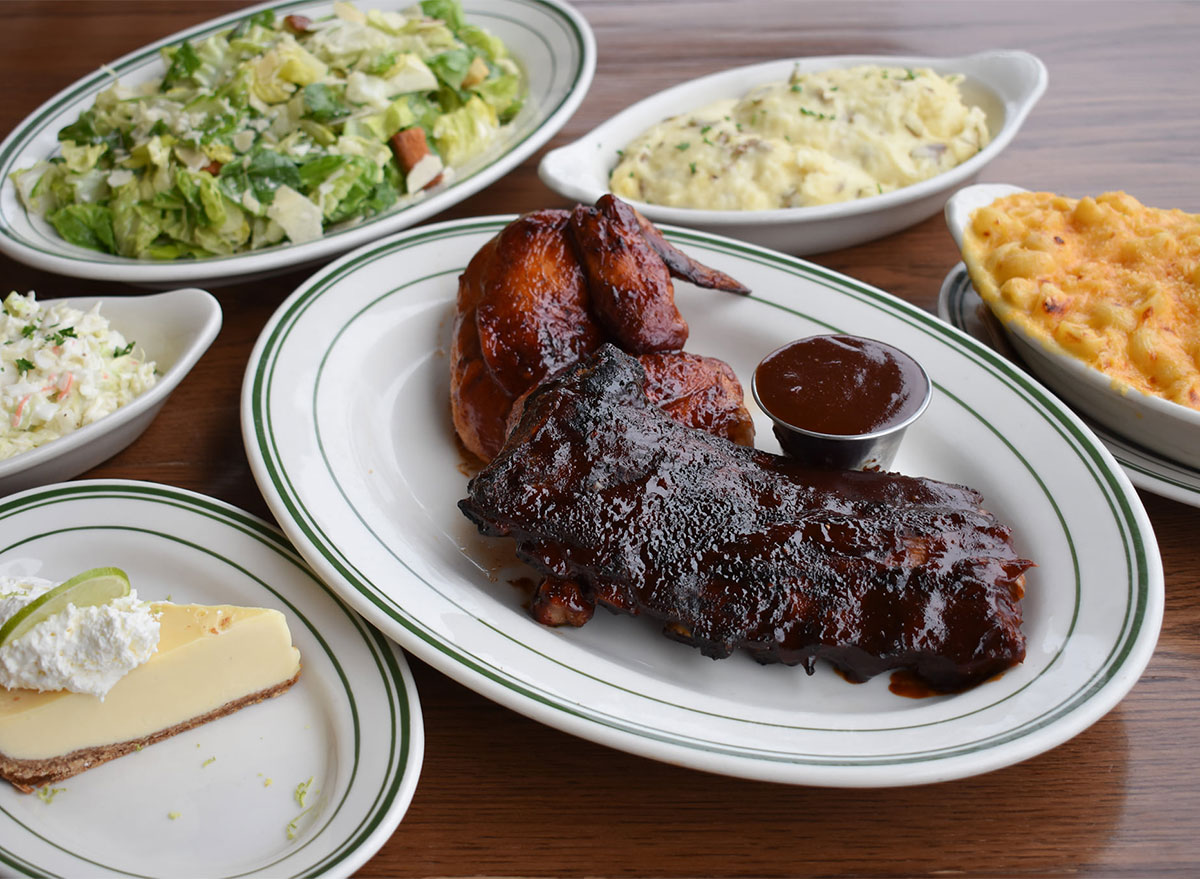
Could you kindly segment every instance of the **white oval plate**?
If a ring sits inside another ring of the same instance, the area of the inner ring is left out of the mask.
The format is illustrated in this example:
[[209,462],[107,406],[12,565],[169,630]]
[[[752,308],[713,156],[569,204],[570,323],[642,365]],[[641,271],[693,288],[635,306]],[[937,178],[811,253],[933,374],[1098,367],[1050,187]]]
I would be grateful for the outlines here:
[[[163,75],[160,47],[209,35],[265,8],[280,14],[324,15],[330,12],[332,3],[295,0],[253,6],[173,35],[127,55],[59,92],[18,125],[0,145],[0,251],[22,262],[58,274],[156,286],[190,284],[212,286],[288,270],[335,255],[433,216],[493,183],[536,151],[572,116],[590,86],[596,63],[595,39],[585,19],[561,0],[464,0],[466,18],[502,38],[528,77],[527,102],[496,144],[457,171],[455,180],[445,187],[379,216],[300,245],[289,244],[232,256],[169,262],[145,261],[100,253],[66,243],[45,220],[28,216],[8,175],[54,153],[57,147],[56,132],[92,104],[97,93],[110,85],[114,74],[130,85]],[[363,0],[362,8],[402,9],[413,4],[407,0]]]
[[672,223],[739,238],[796,255],[816,253],[859,244],[901,230],[941,211],[948,193],[972,179],[1009,144],[1047,86],[1047,72],[1039,58],[1022,51],[1000,50],[953,58],[893,56],[836,56],[787,59],[728,70],[674,86],[632,105],[572,144],[553,150],[543,158],[538,169],[543,182],[570,200],[591,203],[608,191],[608,178],[618,153],[645,130],[666,118],[726,98],[741,96],[755,86],[787,79],[794,69],[806,72],[866,64],[930,68],[942,74],[960,73],[966,76],[961,88],[967,102],[984,108],[993,138],[990,144],[966,162],[933,178],[886,194],[835,204],[761,211],[717,211],[669,207],[631,201],[643,214],[656,222]]
[[[664,230],[684,251],[752,287],[749,299],[677,283],[678,304],[692,327],[688,350],[724,358],[746,384],[759,358],[787,341],[820,332],[853,332],[890,342],[918,357],[935,383],[934,399],[899,451],[896,469],[975,486],[995,513],[1015,528],[1017,551],[1034,560],[1024,605],[1028,660],[999,679],[959,695],[913,700],[890,694],[886,675],[854,687],[823,666],[810,678],[797,668],[760,666],[743,654],[718,663],[662,635],[649,620],[600,614],[581,629],[550,629],[533,622],[521,605],[526,593],[509,584],[534,575],[514,561],[511,541],[482,538],[456,507],[467,481],[449,415],[448,355],[457,278],[471,255],[509,219],[492,217],[422,227],[359,250],[315,275],[282,304],[257,341],[243,386],[242,423],[250,464],[272,510],[308,562],[359,611],[427,662],[490,698],[552,726],[633,753],[711,771],[773,781],[840,786],[880,786],[932,782],[991,770],[1037,754],[1075,735],[1111,708],[1136,681],[1154,648],[1162,612],[1163,578],[1156,542],[1138,496],[1110,455],[1072,413],[1004,359],[927,313],[845,276],[754,246],[678,228]],[[755,412],[760,446],[776,448],[765,415]]]
[[[1140,445],[1132,440],[1089,419],[1085,419],[1089,426],[1121,465],[1133,483],[1144,490],[1193,506],[1200,507],[1200,469],[1185,466]],[[1020,368],[1026,369],[1025,364],[1011,346],[999,325],[985,320],[979,311],[986,308],[973,286],[964,264],[960,263],[946,277],[939,293],[937,312],[942,319],[998,352]]]
[[[284,612],[303,663],[300,680],[286,693],[61,782],[51,803],[0,784],[0,864],[5,875],[216,877],[349,876],[388,839],[403,816],[415,789],[423,756],[422,716],[411,676],[401,652],[344,605],[315,577],[280,533],[261,520],[215,499],[154,483],[107,480],[46,486],[0,501],[0,575],[62,578],[101,563],[124,568],[141,598],[274,607]],[[312,777],[304,816],[295,799],[296,786]],[[294,840],[286,832],[295,821]]]
[[222,324],[222,311],[216,299],[204,290],[189,288],[152,295],[119,297],[75,297],[39,301],[45,304],[64,302],[85,311],[101,302],[101,314],[124,336],[146,352],[147,359],[156,363],[159,379],[149,390],[109,415],[33,449],[0,461],[0,495],[76,476],[121,451],[145,431],[169,397],[214,340]]
[[[999,321],[1008,341],[1030,371],[1081,414],[1147,449],[1151,455],[1164,457],[1186,469],[1200,468],[1200,411],[1139,390],[1078,359],[1052,340],[1042,341],[1017,322]],[[944,209],[947,225],[961,252],[964,232],[972,212],[1001,197],[1026,190],[1007,184],[977,184],[958,191],[947,202]]]

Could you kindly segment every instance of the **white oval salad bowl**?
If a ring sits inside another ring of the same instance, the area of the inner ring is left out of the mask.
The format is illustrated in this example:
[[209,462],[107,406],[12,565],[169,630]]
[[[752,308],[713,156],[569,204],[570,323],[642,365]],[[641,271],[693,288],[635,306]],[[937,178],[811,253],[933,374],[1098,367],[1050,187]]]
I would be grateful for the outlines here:
[[[1185,465],[1200,467],[1200,412],[1160,397],[1144,393],[1076,358],[1052,340],[1043,341],[1031,335],[1020,325],[998,320],[1013,348],[1035,376],[1076,410],[1124,438]],[[961,251],[963,234],[972,212],[1003,196],[1024,190],[1020,187],[1006,184],[978,184],[959,190],[945,205],[945,218],[950,231]]]
[[706,210],[661,206],[639,201],[630,202],[652,221],[683,225],[745,240],[798,256],[855,245],[899,231],[941,211],[949,192],[971,180],[1009,144],[1047,86],[1047,70],[1038,58],[1024,51],[997,50],[956,58],[901,56],[837,56],[785,59],[733,69],[677,85],[634,104],[578,140],[548,153],[539,164],[539,175],[545,184],[569,199],[590,204],[609,190],[609,176],[621,150],[647,129],[666,118],[727,98],[739,97],[758,85],[785,80],[795,71],[810,72],[863,65],[927,67],[941,74],[962,73],[961,91],[966,102],[984,109],[992,140],[983,150],[957,167],[922,182],[884,194],[834,204],[755,211]]
[[101,302],[101,315],[128,340],[135,343],[157,367],[158,379],[150,389],[109,415],[30,450],[0,461],[0,496],[36,486],[69,479],[108,459],[133,442],[151,423],[168,398],[214,340],[222,324],[222,311],[216,299],[208,292],[194,287],[156,294],[124,297],[73,297],[41,302],[64,302],[84,311]]
[[[57,133],[93,104],[97,94],[112,85],[114,76],[127,87],[164,76],[165,70],[160,49],[187,40],[194,41],[229,28],[257,13],[272,9],[278,16],[302,15],[315,20],[332,14],[332,2],[293,1],[254,5],[178,33],[130,53],[72,84],[37,108],[0,143],[0,251],[24,263],[58,274],[95,279],[114,280],[153,287],[214,286],[285,271],[320,261],[429,218],[490,185],[535,152],[572,116],[590,86],[596,63],[595,38],[585,19],[561,0],[463,0],[465,18],[501,39],[524,73],[528,91],[519,113],[501,130],[501,136],[482,153],[457,167],[445,183],[401,200],[390,210],[356,223],[347,223],[303,244],[288,243],[228,256],[168,261],[115,256],[66,242],[45,219],[28,214],[9,175],[54,155],[58,149]],[[411,0],[357,0],[360,10],[398,11],[413,5]]]

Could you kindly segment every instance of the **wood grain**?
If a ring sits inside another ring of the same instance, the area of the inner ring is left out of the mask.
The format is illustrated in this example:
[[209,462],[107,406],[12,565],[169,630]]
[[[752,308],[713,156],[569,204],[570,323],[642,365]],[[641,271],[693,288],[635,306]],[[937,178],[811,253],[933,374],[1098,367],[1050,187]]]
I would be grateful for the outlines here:
[[[1119,707],[1069,743],[1030,761],[985,776],[937,785],[885,790],[825,790],[740,781],[656,763],[572,738],[507,711],[413,660],[427,728],[426,764],[412,806],[396,833],[361,871],[362,876],[1193,876],[1200,871],[1200,509],[1142,493],[1161,546],[1166,576],[1166,616],[1157,652],[1143,678]],[[574,139],[633,101],[688,78],[756,61],[810,54],[876,53],[950,55],[1000,47],[1028,49],[1049,67],[1050,89],[1012,146],[984,172],[983,178],[1078,195],[1122,188],[1150,204],[1199,212],[1200,98],[1194,82],[1200,3],[854,2],[588,0],[577,4],[596,32],[600,61],[591,93],[550,146]],[[226,316],[221,335],[141,440],[86,476],[150,479],[204,492],[268,517],[243,453],[237,408],[243,372],[257,333],[307,271],[217,290]],[[0,128],[8,130],[63,86],[126,52],[243,4],[221,2],[12,2],[2,5]],[[885,239],[814,259],[930,309],[957,253],[939,217]],[[565,204],[535,176],[539,153],[496,184],[435,219],[515,212]],[[82,292],[121,295],[122,287],[54,277],[0,257],[4,285],[48,297]]]

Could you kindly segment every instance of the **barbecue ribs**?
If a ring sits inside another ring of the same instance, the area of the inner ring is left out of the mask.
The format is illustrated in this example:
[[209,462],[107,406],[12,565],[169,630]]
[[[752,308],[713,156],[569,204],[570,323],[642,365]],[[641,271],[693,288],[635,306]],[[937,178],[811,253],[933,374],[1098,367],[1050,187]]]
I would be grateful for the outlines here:
[[664,622],[665,633],[719,659],[743,647],[759,661],[813,666],[817,659],[828,660],[853,679],[864,680],[888,669],[907,668],[933,690],[949,691],[972,685],[1022,661],[1025,649],[1019,605],[1029,561],[1016,556],[1008,529],[980,507],[981,495],[965,487],[891,473],[806,470],[789,459],[735,444],[675,422],[646,400],[642,367],[637,360],[608,345],[530,393],[519,422],[498,456],[472,480],[459,508],[487,535],[513,537],[519,557],[547,576],[544,599],[562,602],[566,622],[586,622],[592,602],[629,614],[645,613]]

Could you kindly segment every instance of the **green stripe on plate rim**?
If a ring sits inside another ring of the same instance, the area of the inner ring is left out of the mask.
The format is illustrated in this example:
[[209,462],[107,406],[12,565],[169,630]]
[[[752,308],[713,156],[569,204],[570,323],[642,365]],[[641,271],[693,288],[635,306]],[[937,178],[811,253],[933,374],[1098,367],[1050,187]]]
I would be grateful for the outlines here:
[[[1108,683],[1132,648],[1144,620],[1148,588],[1145,549],[1130,506],[1113,473],[1103,465],[1099,451],[1040,388],[993,351],[977,343],[950,338],[945,323],[881,291],[819,267],[746,244],[680,228],[666,227],[672,240],[690,242],[802,277],[858,299],[898,318],[944,344],[956,348],[1021,394],[1076,452],[1102,490],[1123,535],[1130,588],[1121,633],[1100,670],[1057,707],[1013,730],[971,743],[917,753],[851,758],[778,752],[693,739],[656,728],[644,727],[553,698],[431,634],[384,596],[335,548],[301,504],[289,478],[281,472],[267,405],[275,359],[290,330],[310,305],[331,286],[369,263],[409,248],[439,239],[499,230],[512,217],[499,217],[416,229],[349,255],[306,283],[276,318],[253,374],[252,403],[256,441],[267,472],[294,524],[323,559],[338,575],[394,622],[467,669],[540,704],[622,732],[670,744],[737,757],[816,765],[866,766],[945,759],[991,747],[1029,735],[1070,713]],[[1068,534],[1076,574],[1074,626],[1080,595],[1077,554]],[[1052,497],[1048,499],[1065,529],[1065,522]],[[763,304],[792,312],[784,306],[758,300]],[[598,680],[578,669],[570,668],[575,673]],[[526,649],[532,649],[488,626]],[[691,706],[672,706],[693,712]]]
[[[1136,471],[1162,483],[1168,484],[1193,494],[1200,492],[1200,469],[1190,467],[1168,459],[1114,432],[1102,425],[1097,425],[1089,421],[1089,425],[1124,468]],[[959,263],[949,285],[946,303],[951,325],[964,331],[969,322],[967,301],[968,293],[975,293],[965,266]],[[1153,469],[1140,462],[1138,458],[1153,462]],[[1024,369],[1024,364],[1016,363],[1019,368]]]
[[[377,667],[387,698],[393,742],[399,735],[400,749],[389,749],[387,778],[392,780],[379,788],[371,810],[345,841],[319,861],[292,876],[317,876],[349,857],[378,828],[399,793],[408,763],[412,729],[409,697],[399,665],[388,640],[346,606],[342,599],[315,576],[287,539],[266,522],[221,501],[182,492],[165,485],[85,481],[27,493],[17,499],[0,501],[0,521],[33,509],[79,500],[113,499],[146,501],[181,509],[235,529],[298,568],[317,587],[328,595],[356,630]],[[343,795],[320,829],[309,832],[307,841],[272,863],[256,868],[254,873],[289,861],[321,835],[339,813],[357,778],[361,746],[360,718],[355,696],[340,662],[318,628],[286,596],[237,563],[207,547],[164,532],[115,524],[70,527],[31,535],[16,542],[0,546],[0,555],[24,544],[54,534],[84,531],[134,531],[161,538],[214,558],[253,580],[300,620],[321,647],[338,674],[350,706],[354,732],[353,763]],[[94,866],[124,874],[123,870],[85,858],[42,836],[0,806],[0,813],[47,845]],[[43,871],[0,847],[0,860],[32,876],[59,876]],[[241,873],[225,877],[230,879],[249,874]],[[402,771],[393,774],[397,762]]]
[[[262,10],[269,9],[281,14],[293,9],[318,5],[319,0],[293,0],[283,3],[267,3],[245,9],[159,40],[116,61],[70,87],[31,117],[6,139],[6,146],[0,154],[0,185],[11,186],[8,177],[18,156],[44,129],[45,125],[68,105],[91,93],[97,93],[115,79],[159,62],[159,50],[181,40],[207,36]],[[451,182],[445,191],[450,191],[492,167],[535,135],[562,107],[573,95],[583,72],[586,42],[576,22],[555,5],[544,0],[509,0],[548,11],[554,20],[574,42],[575,52],[570,84],[558,102],[544,114],[542,121],[512,143],[490,162]],[[83,263],[143,264],[147,261],[102,254],[81,255],[64,248],[65,243],[58,237],[45,235],[32,221],[18,199],[17,208],[29,222],[36,239],[18,233],[6,215],[0,210],[0,235],[29,249],[48,256]],[[328,232],[318,240],[327,241],[392,217],[409,207],[422,204],[424,200],[416,200],[341,230]],[[274,247],[221,256],[205,257],[204,264],[214,264],[255,254],[271,253],[296,245],[278,245]],[[525,26],[521,18],[488,12],[489,17]],[[539,41],[546,42],[540,31],[529,30]],[[557,70],[552,70],[549,82],[555,82],[558,76]],[[557,55],[551,51],[550,56],[557,64]]]

